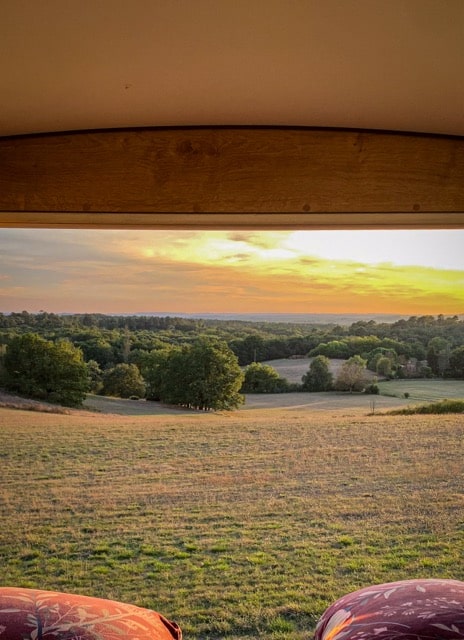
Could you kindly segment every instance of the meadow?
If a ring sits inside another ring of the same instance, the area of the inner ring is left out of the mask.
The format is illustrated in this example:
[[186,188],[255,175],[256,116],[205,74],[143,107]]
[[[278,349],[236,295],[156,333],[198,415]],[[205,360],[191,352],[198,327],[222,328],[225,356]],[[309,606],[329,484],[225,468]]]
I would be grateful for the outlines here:
[[0,409],[1,448],[0,535],[0,584],[68,591],[130,602],[155,609],[181,624],[185,638],[283,638],[303,640],[310,637],[318,618],[328,604],[346,592],[377,582],[433,576],[464,579],[463,419],[460,415],[430,416],[368,415],[364,409],[343,409],[328,411],[270,409],[206,415],[192,414],[129,416],[77,413],[62,415]]
[[405,379],[401,380],[387,380],[379,382],[380,393],[388,396],[403,397],[407,392],[410,403],[434,402],[445,399],[460,398],[464,398],[464,380],[424,379]]

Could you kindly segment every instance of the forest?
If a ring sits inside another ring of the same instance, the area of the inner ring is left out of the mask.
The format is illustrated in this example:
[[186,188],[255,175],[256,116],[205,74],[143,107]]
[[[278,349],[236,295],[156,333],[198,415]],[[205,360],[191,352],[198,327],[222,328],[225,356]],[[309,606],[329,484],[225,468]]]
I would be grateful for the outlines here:
[[[383,378],[464,378],[464,321],[457,316],[415,316],[389,323],[370,320],[358,320],[350,325],[261,322],[152,316],[114,316],[99,314],[78,314],[30,313],[23,311],[19,313],[0,314],[0,352],[2,363],[0,383],[4,388],[59,402],[55,387],[61,378],[69,378],[69,371],[58,373],[59,366],[50,362],[73,363],[77,393],[69,402],[76,405],[87,391],[124,397],[135,396],[198,408],[231,408],[240,405],[239,392],[280,392],[300,390],[331,390],[334,381],[327,378],[326,361],[333,358],[344,360],[350,365],[368,369]],[[315,366],[300,386],[291,385],[274,374],[270,365],[256,366],[276,359],[311,357]],[[24,386],[24,379],[37,366],[40,385],[30,381]],[[342,384],[335,388],[352,391],[363,389]],[[222,387],[229,389],[228,396],[216,399]],[[193,397],[186,397],[186,388],[196,389]],[[41,383],[47,378],[48,388]],[[55,380],[50,389],[50,377]],[[213,385],[217,391],[211,396]],[[179,395],[179,386],[185,390]]]

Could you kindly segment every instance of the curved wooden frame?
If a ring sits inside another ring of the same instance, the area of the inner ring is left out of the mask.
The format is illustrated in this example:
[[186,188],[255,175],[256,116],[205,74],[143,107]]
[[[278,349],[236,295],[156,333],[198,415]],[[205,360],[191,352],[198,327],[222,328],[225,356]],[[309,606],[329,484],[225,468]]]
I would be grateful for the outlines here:
[[397,133],[330,129],[254,127],[196,127],[90,131],[0,138],[0,227],[202,229],[283,229],[464,228],[464,138]]

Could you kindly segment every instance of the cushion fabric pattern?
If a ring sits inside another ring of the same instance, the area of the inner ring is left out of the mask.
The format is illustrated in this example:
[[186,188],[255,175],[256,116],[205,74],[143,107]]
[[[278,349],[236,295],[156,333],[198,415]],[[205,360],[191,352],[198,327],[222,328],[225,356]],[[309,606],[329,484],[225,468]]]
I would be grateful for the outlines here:
[[65,593],[10,587],[2,587],[0,591],[0,640],[123,640],[181,640],[181,632],[178,626],[155,611],[115,601]]
[[367,587],[344,596],[334,603],[323,613],[316,627],[315,640],[457,640],[464,639],[464,582],[442,579],[419,579],[402,581]]

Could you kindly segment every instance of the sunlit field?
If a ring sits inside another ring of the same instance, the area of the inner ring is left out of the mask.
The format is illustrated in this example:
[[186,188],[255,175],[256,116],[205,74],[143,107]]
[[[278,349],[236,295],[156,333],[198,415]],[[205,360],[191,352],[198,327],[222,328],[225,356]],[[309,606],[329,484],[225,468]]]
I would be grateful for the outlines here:
[[126,601],[156,609],[180,624],[186,638],[309,638],[319,615],[329,603],[346,592],[376,582],[431,576],[464,579],[463,416],[403,416],[369,415],[363,410],[312,411],[252,410],[220,415],[179,414],[162,416],[58,415],[0,409],[1,474],[0,584],[67,591]]

